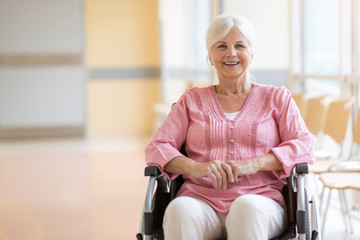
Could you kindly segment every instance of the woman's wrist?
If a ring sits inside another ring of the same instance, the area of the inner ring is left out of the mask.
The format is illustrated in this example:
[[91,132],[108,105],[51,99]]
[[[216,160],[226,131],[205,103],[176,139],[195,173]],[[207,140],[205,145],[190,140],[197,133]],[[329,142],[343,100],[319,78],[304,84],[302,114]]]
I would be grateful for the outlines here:
[[282,170],[283,168],[282,164],[276,156],[275,154],[271,153],[266,153],[268,154],[261,155],[254,158],[254,164],[257,171],[265,171]]
[[177,157],[173,159],[168,163],[164,166],[164,170],[169,173],[172,173],[184,175],[192,175],[196,166],[198,163],[191,159],[186,157]]
[[195,161],[189,158],[187,158],[186,163],[183,167],[184,167],[184,171],[183,169],[185,175],[189,175],[192,176],[196,175],[196,167],[200,164]]

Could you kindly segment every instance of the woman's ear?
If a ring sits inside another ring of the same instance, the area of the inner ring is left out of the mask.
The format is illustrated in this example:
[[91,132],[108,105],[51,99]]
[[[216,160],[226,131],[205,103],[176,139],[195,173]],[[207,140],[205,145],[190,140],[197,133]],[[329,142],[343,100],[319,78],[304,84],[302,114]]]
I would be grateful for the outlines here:
[[213,65],[212,61],[209,55],[208,58],[208,59],[211,65],[212,67]]

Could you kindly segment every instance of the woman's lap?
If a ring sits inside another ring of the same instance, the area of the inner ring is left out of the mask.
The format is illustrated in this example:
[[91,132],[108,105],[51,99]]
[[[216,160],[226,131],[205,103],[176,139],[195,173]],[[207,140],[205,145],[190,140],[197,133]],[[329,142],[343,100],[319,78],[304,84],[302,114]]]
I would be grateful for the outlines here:
[[164,229],[165,239],[218,239],[227,234],[227,239],[268,239],[279,235],[283,230],[285,226],[286,213],[280,205],[272,199],[258,195],[249,194],[237,198],[233,203],[227,216],[217,214],[208,204],[201,200],[190,197],[180,197],[173,200],[166,209],[163,225]]

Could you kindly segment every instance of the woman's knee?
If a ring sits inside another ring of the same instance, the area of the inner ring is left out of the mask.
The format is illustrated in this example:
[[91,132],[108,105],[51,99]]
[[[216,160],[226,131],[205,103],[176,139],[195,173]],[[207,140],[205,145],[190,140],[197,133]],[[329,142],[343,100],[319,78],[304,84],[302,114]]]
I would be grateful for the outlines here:
[[165,211],[163,222],[163,226],[165,237],[169,239],[186,239],[187,230],[191,231],[193,225],[194,227],[194,221],[193,217],[191,213],[191,209],[194,203],[191,198],[184,197],[176,198],[170,202]]
[[273,200],[259,195],[245,195],[238,198],[233,202],[226,220],[226,227],[228,230],[229,239],[233,238],[230,236],[242,236],[244,237],[239,239],[247,239],[248,236],[254,236],[254,239],[266,239],[270,236],[275,235],[282,231],[285,219],[284,216],[284,209],[277,203]]
[[261,204],[261,199],[258,199],[259,197],[262,198],[264,197],[256,195],[250,194],[249,195],[245,195],[238,198],[233,202],[230,209],[230,213],[233,213],[237,215],[242,216],[246,218],[250,216],[256,216],[264,211],[263,206],[263,204]]
[[169,239],[215,239],[213,236],[221,235],[221,223],[218,217],[213,209],[203,201],[194,198],[188,197],[179,197],[170,202],[170,203],[166,209],[163,222],[164,234]]
[[166,209],[164,217],[164,223],[168,220],[172,220],[172,221],[176,220],[177,222],[182,221],[188,221],[193,217],[192,210],[190,210],[194,208],[194,204],[196,204],[197,203],[190,198],[186,197],[179,197],[170,202]]

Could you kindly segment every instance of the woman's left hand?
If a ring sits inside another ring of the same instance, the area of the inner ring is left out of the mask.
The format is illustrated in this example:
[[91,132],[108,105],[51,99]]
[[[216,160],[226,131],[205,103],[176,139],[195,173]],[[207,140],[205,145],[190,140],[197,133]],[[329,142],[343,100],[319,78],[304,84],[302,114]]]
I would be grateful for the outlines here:
[[241,177],[241,175],[246,175],[258,173],[259,169],[257,165],[253,159],[249,159],[249,160],[240,161],[230,160],[226,162],[232,169],[235,181],[239,181]]
[[231,166],[233,173],[235,181],[239,181],[242,175],[256,174],[259,171],[266,171],[283,170],[283,168],[282,164],[276,156],[272,153],[268,153],[266,154],[257,156],[257,157],[251,159],[245,160],[235,161],[237,160],[232,160],[226,161],[227,164]]

